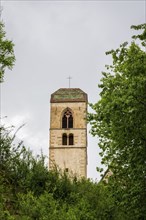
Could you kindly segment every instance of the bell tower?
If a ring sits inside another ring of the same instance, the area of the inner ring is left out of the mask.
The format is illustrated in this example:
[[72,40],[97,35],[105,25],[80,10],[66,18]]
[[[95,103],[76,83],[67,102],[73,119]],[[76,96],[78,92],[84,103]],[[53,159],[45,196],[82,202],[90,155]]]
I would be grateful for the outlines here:
[[50,136],[49,159],[49,168],[52,169],[54,165],[65,171],[77,176],[78,177],[87,177],[87,124],[86,120],[87,112],[87,94],[78,88],[61,88],[55,92],[51,95],[50,106],[51,106],[50,113]]

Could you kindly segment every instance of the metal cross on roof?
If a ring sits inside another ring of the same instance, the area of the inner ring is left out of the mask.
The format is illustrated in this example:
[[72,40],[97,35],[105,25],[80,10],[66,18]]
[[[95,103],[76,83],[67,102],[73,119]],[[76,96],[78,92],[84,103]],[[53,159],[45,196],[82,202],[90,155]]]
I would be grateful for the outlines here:
[[69,80],[69,89],[70,87],[70,80],[73,78],[69,76],[67,79]]

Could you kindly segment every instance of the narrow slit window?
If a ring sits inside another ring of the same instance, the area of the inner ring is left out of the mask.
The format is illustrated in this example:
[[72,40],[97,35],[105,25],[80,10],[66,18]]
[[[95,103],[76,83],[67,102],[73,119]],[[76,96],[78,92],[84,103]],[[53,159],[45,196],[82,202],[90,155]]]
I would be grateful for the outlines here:
[[67,134],[63,134],[62,137],[62,145],[67,145]]
[[67,168],[65,168],[65,172],[68,172],[70,170]]
[[74,139],[73,134],[69,134],[69,145],[73,145],[74,143]]

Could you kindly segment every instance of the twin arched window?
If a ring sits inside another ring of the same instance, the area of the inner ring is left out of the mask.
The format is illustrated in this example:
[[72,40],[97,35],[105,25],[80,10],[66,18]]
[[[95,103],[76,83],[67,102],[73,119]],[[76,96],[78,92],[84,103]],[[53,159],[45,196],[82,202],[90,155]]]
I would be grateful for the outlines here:
[[73,128],[73,117],[71,112],[68,108],[64,113],[62,119],[62,128]]
[[66,133],[65,132],[62,136],[62,145],[74,145],[74,138],[73,134],[69,134],[68,137]]

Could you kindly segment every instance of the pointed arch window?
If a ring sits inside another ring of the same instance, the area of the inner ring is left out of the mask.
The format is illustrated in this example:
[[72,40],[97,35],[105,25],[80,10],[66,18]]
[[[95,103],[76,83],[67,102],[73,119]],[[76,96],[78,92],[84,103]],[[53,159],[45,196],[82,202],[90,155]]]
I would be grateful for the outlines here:
[[67,134],[64,133],[62,136],[62,145],[67,145]]
[[69,134],[69,145],[73,145],[74,143],[74,139],[73,134]]
[[62,128],[73,128],[73,117],[71,112],[68,108],[64,113],[62,119]]

